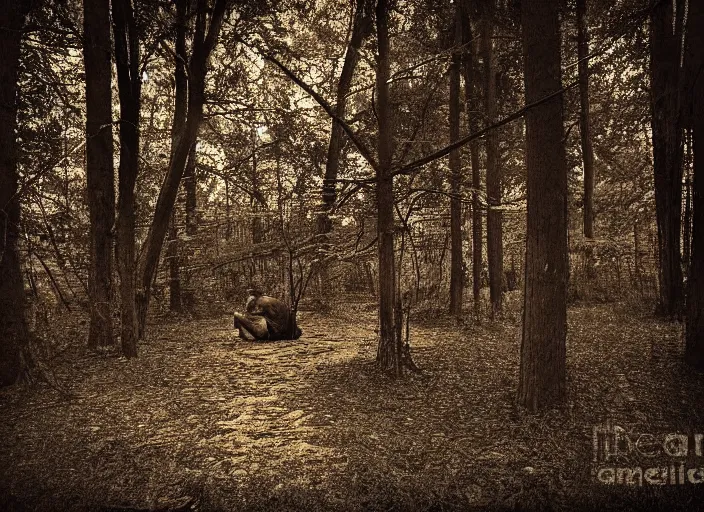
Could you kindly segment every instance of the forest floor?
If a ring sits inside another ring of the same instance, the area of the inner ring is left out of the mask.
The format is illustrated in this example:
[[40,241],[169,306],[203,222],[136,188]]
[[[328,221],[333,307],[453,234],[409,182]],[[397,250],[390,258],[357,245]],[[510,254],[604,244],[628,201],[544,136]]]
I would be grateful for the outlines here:
[[[256,343],[237,339],[229,317],[153,324],[136,360],[88,352],[77,339],[52,365],[67,394],[45,384],[0,391],[0,510],[462,510],[635,510],[696,510],[703,505],[701,485],[632,486],[599,484],[593,474],[592,429],[608,420],[634,433],[704,432],[704,378],[683,366],[681,325],[661,322],[618,303],[570,307],[568,345],[568,401],[564,407],[534,416],[515,406],[521,334],[518,315],[480,325],[458,325],[445,318],[411,324],[412,355],[423,372],[395,381],[380,375],[374,364],[376,348],[375,314],[360,305],[329,315],[301,312],[302,339],[294,342]],[[686,460],[704,467],[704,459]],[[642,464],[627,458],[623,466]]]

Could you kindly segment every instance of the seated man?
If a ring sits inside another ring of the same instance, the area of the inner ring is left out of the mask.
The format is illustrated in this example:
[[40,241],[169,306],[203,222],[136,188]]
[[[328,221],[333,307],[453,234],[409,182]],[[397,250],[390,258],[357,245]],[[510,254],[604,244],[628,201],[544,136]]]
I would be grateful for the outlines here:
[[274,340],[297,339],[301,336],[302,332],[298,327],[290,309],[285,303],[275,298],[264,295],[254,290],[248,290],[249,296],[246,303],[246,314],[234,313],[234,327],[239,330],[240,337],[249,340]]

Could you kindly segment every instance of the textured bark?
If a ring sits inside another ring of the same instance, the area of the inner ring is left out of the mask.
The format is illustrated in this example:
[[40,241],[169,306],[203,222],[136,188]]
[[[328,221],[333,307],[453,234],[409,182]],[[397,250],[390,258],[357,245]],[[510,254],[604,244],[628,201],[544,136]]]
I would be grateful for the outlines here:
[[658,229],[659,267],[659,313],[671,318],[680,316],[683,304],[683,281],[680,251],[682,176],[682,131],[679,119],[679,90],[681,34],[681,18],[684,14],[680,8],[673,32],[672,0],[663,0],[655,3],[651,11],[650,36],[651,57],[650,61],[653,157],[654,165],[656,214]]
[[0,87],[0,386],[12,385],[17,382],[28,369],[28,360],[25,355],[29,335],[25,317],[25,296],[17,242],[19,237],[20,203],[18,195],[17,143],[15,132],[17,125],[17,90],[21,45],[20,33],[24,25],[26,10],[13,0],[1,0],[0,5]]
[[186,234],[192,236],[196,234],[198,225],[197,220],[197,190],[196,163],[196,144],[193,144],[190,150],[186,167],[184,171],[183,182],[185,194]]
[[188,0],[176,0],[175,40],[174,75],[174,117],[171,132],[172,156],[176,149],[178,142],[178,138],[184,128],[188,111],[188,80],[186,69],[188,57],[186,53],[186,38],[188,6]]
[[90,257],[89,290],[91,301],[91,308],[88,344],[90,348],[113,345],[112,311],[110,306],[112,283],[112,230],[115,218],[115,203],[112,126],[110,10],[110,0],[84,0],[84,52],[86,91],[86,160],[87,192],[90,220]]
[[684,164],[683,168],[684,172],[684,203],[683,224],[682,254],[683,268],[688,270],[691,262],[692,224],[692,208],[693,178],[691,170],[693,166],[693,156],[692,152],[693,138],[692,129],[689,125],[685,132],[685,136],[687,153],[684,157]]
[[[479,319],[480,305],[483,234],[481,205],[479,193],[481,186],[481,175],[478,140],[469,143],[472,178],[472,264],[473,300],[475,317]],[[465,105],[470,133],[475,133],[479,130],[477,96],[474,91],[476,78],[474,73],[475,65],[476,44],[472,42],[473,38],[470,21],[467,15],[468,2],[461,2],[465,10],[462,24],[463,34],[462,43],[466,45],[462,68],[465,84]]]
[[636,279],[636,283],[639,291],[642,295],[643,291],[643,275],[641,257],[641,245],[639,227],[637,220],[633,225],[634,245],[634,271]]
[[377,175],[377,188],[376,192],[379,271],[379,345],[377,355],[377,362],[384,371],[396,376],[402,374],[401,341],[395,334],[395,317],[394,313],[395,291],[394,222],[394,202],[393,179],[391,172],[393,149],[393,134],[392,116],[388,81],[390,74],[390,46],[388,30],[388,9],[387,0],[378,0],[376,8],[376,17],[378,48],[378,56],[376,76],[378,124],[378,155],[379,165]]
[[688,282],[687,299],[686,340],[685,359],[687,363],[700,371],[704,371],[704,77],[701,72],[704,62],[704,7],[701,2],[689,2],[687,40],[690,77],[689,83],[691,92],[688,96],[692,106],[694,172],[693,195],[693,225],[691,259]]
[[[460,149],[455,149],[449,155],[450,187],[452,195],[450,202],[451,269],[450,278],[450,313],[459,317],[462,312],[463,280],[462,227],[461,178],[461,162]],[[459,53],[455,52],[452,57],[449,81],[449,132],[450,144],[460,139],[460,79],[461,57]],[[461,46],[462,38],[462,16],[460,4],[456,2],[455,11],[453,46]]]
[[[347,46],[343,65],[337,85],[335,113],[340,119],[344,119],[346,114],[347,96],[350,90],[354,73],[359,57],[359,51],[364,41],[373,32],[373,12],[374,4],[372,0],[357,0],[350,39]],[[344,144],[344,131],[341,125],[333,119],[332,122],[323,184],[321,209],[317,217],[317,227],[318,239],[321,249],[327,248],[329,238],[328,234],[332,229],[332,221],[330,215],[337,198],[337,189],[336,182],[338,175],[340,158]],[[328,283],[328,263],[322,263],[318,269],[317,283]],[[320,286],[319,295],[323,301],[329,300],[332,290],[324,286]]]
[[[526,112],[526,127],[527,199],[528,203],[523,330],[518,397],[520,403],[532,411],[555,405],[564,400],[566,389],[565,349],[566,333],[566,297],[568,273],[567,246],[567,191],[566,162],[563,135],[563,95],[558,95]],[[536,0],[523,0],[521,4],[526,104],[530,104],[561,88],[559,3]]]
[[[499,155],[498,134],[497,130],[490,130],[486,136],[486,184],[488,205],[487,220],[487,248],[490,294],[492,317],[501,311],[504,273],[503,268],[503,231],[502,212],[498,209],[501,205],[502,199],[501,173],[499,165]],[[483,45],[482,49],[484,70],[484,90],[485,108],[488,126],[495,122],[497,113],[496,94],[496,72],[493,45],[493,4],[485,14],[483,21],[482,39]]]
[[169,262],[169,309],[174,312],[180,312],[182,309],[181,288],[180,273],[179,250],[178,232],[174,213],[170,224],[169,233],[169,238],[167,244],[167,252],[166,258]]
[[593,222],[594,218],[593,202],[594,190],[594,157],[591,138],[590,116],[589,81],[589,40],[587,20],[587,0],[577,0],[578,58],[578,72],[580,103],[580,116],[579,120],[582,157],[584,168],[584,195],[583,218],[583,233],[586,238],[594,238]]
[[[197,234],[198,226],[196,188],[197,190],[196,167],[196,144],[192,144],[184,172],[183,183],[185,195],[185,232],[187,236],[191,237]],[[181,308],[193,308],[195,299],[191,291],[187,288],[190,281],[190,274],[188,270],[183,270],[188,268],[190,259],[193,254],[187,244],[181,244],[179,241],[177,257],[178,255],[179,274],[179,287]],[[228,218],[227,222],[226,235],[230,227]]]
[[[186,41],[188,0],[177,0],[176,5],[176,32],[175,37],[174,80],[175,84],[174,97],[174,115],[171,133],[171,143],[172,159],[178,144],[178,138],[185,126],[188,108],[188,80],[186,70]],[[180,312],[182,302],[181,295],[179,247],[177,224],[178,211],[174,209],[171,215],[167,247],[167,257],[169,268],[169,307],[171,311]],[[186,182],[189,178],[189,165],[187,161],[183,174],[182,182],[187,190]],[[192,145],[188,155],[194,150]]]
[[[369,0],[357,0],[351,36],[346,51],[343,65],[337,87],[335,113],[339,118],[344,119],[346,112],[347,98],[356,66],[359,59],[359,50],[365,39],[371,34],[373,27],[372,11],[373,3]],[[343,136],[343,128],[333,119],[331,129],[322,194],[322,210],[318,218],[318,233],[323,234],[328,233],[332,227],[329,214],[336,200],[336,187]]]
[[263,242],[264,238],[263,220],[260,214],[260,205],[256,198],[261,195],[260,186],[257,152],[258,135],[255,125],[252,128],[252,172],[251,177],[252,195],[250,199],[250,205],[253,215],[251,221],[251,225],[252,243],[257,244]]
[[[205,83],[209,57],[217,41],[226,9],[227,0],[217,0],[212,10],[207,10],[207,1],[199,0],[196,9],[196,25],[193,43],[193,49],[189,64],[188,109],[185,124],[177,138],[175,148],[172,152],[168,171],[161,188],[153,218],[138,265],[138,317],[140,338],[144,334],[151,287],[181,180],[191,148],[195,142],[203,114]],[[206,31],[206,22],[209,18],[209,23]]]
[[112,0],[113,27],[120,108],[120,160],[118,172],[118,195],[116,230],[117,241],[116,248],[116,258],[118,273],[120,278],[121,322],[121,346],[123,355],[128,358],[137,356],[137,330],[135,274],[135,221],[135,186],[139,168],[139,132],[141,93],[141,79],[139,67],[139,43],[131,0]]

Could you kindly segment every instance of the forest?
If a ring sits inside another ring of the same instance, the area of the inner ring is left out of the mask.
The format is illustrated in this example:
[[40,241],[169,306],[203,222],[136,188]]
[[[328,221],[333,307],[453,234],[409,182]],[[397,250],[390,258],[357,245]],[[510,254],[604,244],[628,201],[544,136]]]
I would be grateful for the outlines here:
[[0,511],[455,510],[704,510],[704,379],[704,1],[685,0],[0,0]]

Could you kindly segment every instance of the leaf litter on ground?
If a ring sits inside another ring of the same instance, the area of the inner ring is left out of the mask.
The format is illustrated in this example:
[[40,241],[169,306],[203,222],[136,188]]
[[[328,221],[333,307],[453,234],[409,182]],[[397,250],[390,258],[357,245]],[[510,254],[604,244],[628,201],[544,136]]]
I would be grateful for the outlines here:
[[373,363],[376,341],[374,314],[352,309],[328,316],[306,312],[303,338],[294,342],[256,343],[238,339],[227,317],[152,325],[139,357],[129,361],[107,354],[96,356],[78,348],[65,352],[54,363],[57,376],[70,390],[70,400],[46,387],[0,390],[0,490],[3,496],[29,503],[35,510],[94,510],[110,506],[158,509],[196,497],[188,505],[201,510],[288,510],[487,509],[504,507],[578,509],[575,504],[603,508],[642,496],[603,494],[590,473],[592,427],[607,420],[649,433],[702,430],[703,379],[683,366],[680,327],[608,305],[577,306],[569,310],[568,359],[568,402],[562,407],[531,416],[515,405],[521,333],[513,321],[457,326],[446,320],[411,324],[412,354],[424,373],[394,380],[380,374]]

